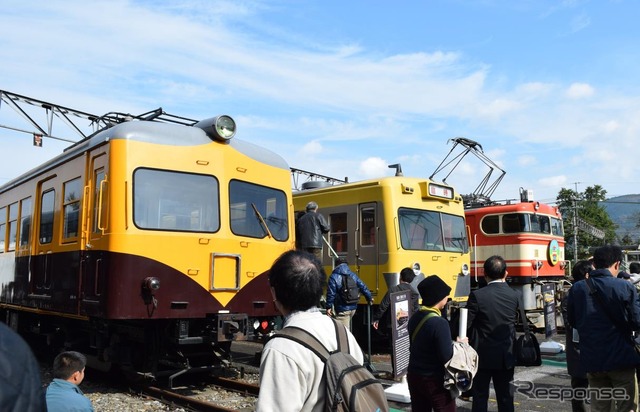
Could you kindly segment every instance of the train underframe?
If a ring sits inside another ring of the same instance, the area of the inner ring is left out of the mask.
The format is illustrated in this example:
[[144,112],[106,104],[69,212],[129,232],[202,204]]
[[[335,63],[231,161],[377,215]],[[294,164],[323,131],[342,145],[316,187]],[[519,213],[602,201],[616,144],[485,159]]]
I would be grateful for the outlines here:
[[561,311],[561,302],[566,292],[565,286],[567,283],[564,277],[526,277],[508,278],[509,286],[520,293],[524,305],[525,315],[528,319],[529,325],[534,327],[539,330],[545,330],[550,319],[545,317],[545,312],[552,304],[554,305],[555,323],[556,328],[560,328],[564,326]]
[[27,340],[35,352],[54,355],[64,350],[73,350],[86,354],[88,367],[106,372],[119,371],[130,379],[158,381],[172,387],[176,378],[185,374],[208,373],[220,376],[235,372],[231,362],[231,342],[245,340],[251,328],[246,314],[215,314],[203,319],[112,320],[98,319],[82,319],[49,315],[2,308],[2,319]]

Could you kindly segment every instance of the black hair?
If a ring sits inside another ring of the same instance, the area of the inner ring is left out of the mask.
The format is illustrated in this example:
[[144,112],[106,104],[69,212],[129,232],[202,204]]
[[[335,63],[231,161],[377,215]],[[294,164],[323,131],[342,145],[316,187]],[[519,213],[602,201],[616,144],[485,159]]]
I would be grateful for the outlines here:
[[414,270],[408,267],[405,268],[400,271],[400,278],[403,282],[410,283],[414,280],[415,276],[416,276]]
[[484,266],[484,274],[488,277],[493,280],[501,279],[506,275],[507,266],[505,260],[501,256],[495,255],[490,257],[485,261]]
[[597,269],[605,269],[610,267],[617,262],[621,262],[623,258],[622,250],[619,246],[611,245],[605,245],[598,248],[594,251],[593,259],[594,267]]
[[586,275],[590,273],[593,269],[592,263],[587,260],[581,260],[576,263],[572,270],[571,274],[573,278],[574,282],[576,282],[585,279]]
[[284,307],[292,311],[303,311],[319,305],[323,292],[326,281],[326,274],[321,264],[315,256],[309,253],[303,251],[291,250],[281,255],[273,264],[269,271],[269,280],[270,286],[274,288],[275,292],[276,298]]
[[66,380],[70,378],[75,372],[82,371],[86,365],[86,357],[81,353],[74,351],[66,351],[58,354],[54,360],[52,374],[54,378]]

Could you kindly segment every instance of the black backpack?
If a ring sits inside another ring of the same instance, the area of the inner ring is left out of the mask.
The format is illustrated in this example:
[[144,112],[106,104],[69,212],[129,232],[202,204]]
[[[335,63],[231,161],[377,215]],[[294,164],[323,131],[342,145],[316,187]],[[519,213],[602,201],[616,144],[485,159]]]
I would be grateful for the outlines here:
[[292,340],[304,346],[325,362],[324,376],[326,381],[325,402],[325,411],[330,412],[336,411],[343,412],[351,411],[366,412],[382,412],[389,411],[389,408],[383,386],[380,381],[373,376],[369,370],[355,360],[349,353],[349,344],[345,327],[341,324],[332,319],[334,323],[338,345],[338,349],[333,352],[329,352],[320,341],[304,329],[292,326],[284,328],[273,336]]
[[342,281],[339,292],[342,302],[346,305],[350,305],[358,303],[360,298],[360,290],[356,282],[350,274],[342,274]]

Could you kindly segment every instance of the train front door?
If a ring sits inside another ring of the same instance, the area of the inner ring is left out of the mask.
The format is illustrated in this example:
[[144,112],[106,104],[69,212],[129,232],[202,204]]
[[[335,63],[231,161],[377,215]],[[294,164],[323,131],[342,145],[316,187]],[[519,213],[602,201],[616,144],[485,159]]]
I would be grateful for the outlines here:
[[108,222],[108,199],[107,156],[105,152],[91,154],[90,161],[90,172],[85,189],[83,205],[83,254],[81,267],[82,289],[80,310],[81,314],[92,316],[104,316],[104,307],[106,300],[106,257],[107,243],[104,235]]

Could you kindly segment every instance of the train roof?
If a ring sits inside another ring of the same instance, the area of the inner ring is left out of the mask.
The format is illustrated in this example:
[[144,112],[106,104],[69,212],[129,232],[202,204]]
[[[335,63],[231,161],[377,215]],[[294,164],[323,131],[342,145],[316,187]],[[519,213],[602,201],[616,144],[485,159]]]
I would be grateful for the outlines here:
[[[93,135],[70,146],[59,155],[1,186],[0,193],[10,189],[63,163],[89,150],[112,140],[128,140],[175,146],[186,146],[205,145],[213,141],[202,128],[198,127],[159,122],[135,120],[118,124],[98,132]],[[234,138],[222,144],[227,144],[239,152],[251,158],[274,167],[290,170],[288,164],[283,157],[270,150],[251,143]]]
[[[410,190],[420,190],[420,184],[424,184],[426,190],[426,185],[431,184],[436,185],[450,189],[453,193],[451,198],[455,201],[462,201],[462,197],[458,193],[455,188],[445,183],[433,181],[429,179],[425,178],[401,176],[387,176],[383,177],[363,180],[359,181],[334,184],[318,181],[304,182],[307,183],[316,183],[318,184],[305,185],[309,188],[304,188],[293,192],[293,196],[300,195],[308,195],[330,193],[335,191],[357,189],[372,187],[392,186],[403,185]],[[414,186],[407,186],[409,184]]]
[[560,215],[558,206],[553,206],[545,203],[535,202],[509,202],[505,203],[495,203],[488,205],[479,207],[465,208],[465,213],[470,214],[478,214],[482,215],[496,213],[522,212],[541,213],[561,216]]

